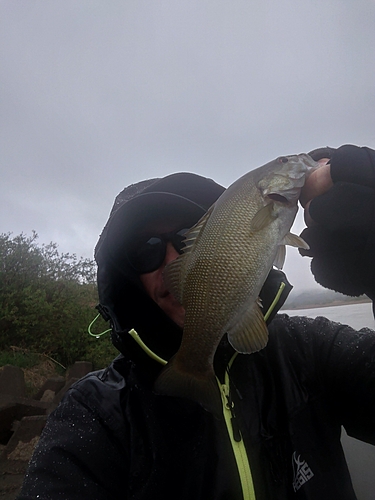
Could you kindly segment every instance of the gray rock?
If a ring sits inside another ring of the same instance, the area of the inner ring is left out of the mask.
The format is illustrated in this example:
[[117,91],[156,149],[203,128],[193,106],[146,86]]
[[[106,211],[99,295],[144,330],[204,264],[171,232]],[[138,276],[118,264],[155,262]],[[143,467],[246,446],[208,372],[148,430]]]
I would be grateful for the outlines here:
[[93,370],[92,364],[91,362],[83,361],[76,361],[73,365],[69,367],[67,371],[66,378],[68,380],[73,378],[78,379],[82,378]]
[[51,408],[51,403],[42,402],[24,398],[17,398],[12,396],[0,394],[0,443],[5,445],[11,437],[14,430],[14,422],[20,420],[25,416],[44,415],[48,414]]
[[29,461],[30,459],[36,444],[46,423],[47,419],[47,415],[40,415],[36,416],[30,416],[22,418],[22,420],[17,423],[14,433],[2,453],[2,459]]
[[53,393],[53,398],[48,400],[52,401],[54,396],[64,387],[65,383],[65,378],[61,376],[57,377],[50,378],[46,380],[46,381],[36,394],[32,398],[36,400],[46,401],[46,394],[47,390],[49,395]]
[[17,397],[24,397],[26,393],[26,388],[23,370],[21,368],[10,365],[5,365],[0,372],[0,394],[9,395]]

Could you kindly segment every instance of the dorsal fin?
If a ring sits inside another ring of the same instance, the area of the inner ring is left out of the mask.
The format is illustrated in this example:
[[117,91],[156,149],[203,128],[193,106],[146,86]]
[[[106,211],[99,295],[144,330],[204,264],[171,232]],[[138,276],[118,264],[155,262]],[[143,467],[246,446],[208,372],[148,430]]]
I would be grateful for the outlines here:
[[185,268],[186,262],[189,257],[190,250],[198,239],[207,222],[207,221],[210,216],[213,209],[213,205],[198,222],[198,223],[185,233],[183,253],[173,261],[166,265],[164,272],[164,281],[167,288],[182,305],[183,303],[183,292],[184,284],[182,278],[185,274]]
[[183,260],[186,254],[182,254],[173,261],[167,264],[164,270],[163,276],[165,285],[167,289],[178,301],[181,305],[183,302],[183,285],[181,277],[181,270],[183,266]]
[[184,246],[183,250],[184,254],[189,252],[191,248],[194,244],[203,230],[214,208],[214,205],[209,208],[209,209],[201,218],[196,224],[185,233],[185,237],[183,242],[185,246]]

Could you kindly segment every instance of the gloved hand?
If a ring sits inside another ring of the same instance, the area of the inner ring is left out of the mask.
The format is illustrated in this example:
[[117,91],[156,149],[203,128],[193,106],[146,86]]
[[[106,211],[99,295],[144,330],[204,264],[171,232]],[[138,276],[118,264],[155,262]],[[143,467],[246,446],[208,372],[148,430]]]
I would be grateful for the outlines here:
[[[346,145],[337,149],[323,148],[308,153],[317,161],[323,158],[329,158],[329,164],[321,170],[322,176],[311,174],[301,194],[301,201],[305,206],[305,218],[309,226],[300,235],[310,246],[309,250],[300,249],[300,254],[312,257],[311,269],[316,281],[325,287],[352,296],[364,294],[375,300],[375,151],[369,148]],[[310,203],[305,203],[312,198]]]

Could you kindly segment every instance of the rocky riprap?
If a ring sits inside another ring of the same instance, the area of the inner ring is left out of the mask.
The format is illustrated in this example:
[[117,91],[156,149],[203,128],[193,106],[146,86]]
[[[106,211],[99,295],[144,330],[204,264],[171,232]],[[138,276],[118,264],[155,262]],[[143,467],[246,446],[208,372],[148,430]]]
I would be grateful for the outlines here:
[[5,365],[0,370],[0,500],[14,500],[19,492],[26,469],[36,444],[45,425],[48,416],[57,406],[68,388],[76,381],[92,371],[92,364],[88,362],[78,361],[68,369],[65,377],[60,376],[48,379],[37,393],[31,397],[26,397],[26,388],[23,370],[11,365]]

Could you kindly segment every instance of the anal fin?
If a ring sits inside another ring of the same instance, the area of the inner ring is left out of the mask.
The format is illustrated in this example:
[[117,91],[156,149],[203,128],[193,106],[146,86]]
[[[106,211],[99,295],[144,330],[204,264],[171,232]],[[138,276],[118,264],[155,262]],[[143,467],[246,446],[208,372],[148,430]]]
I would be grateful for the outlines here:
[[285,262],[286,254],[286,249],[284,244],[282,244],[278,246],[276,256],[273,263],[276,268],[280,270],[282,269]]

